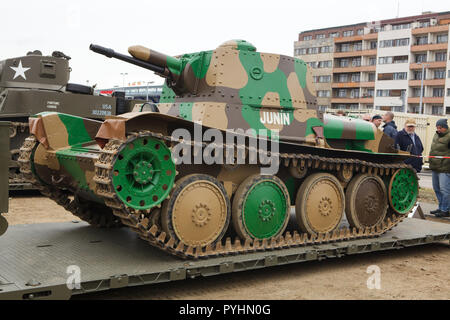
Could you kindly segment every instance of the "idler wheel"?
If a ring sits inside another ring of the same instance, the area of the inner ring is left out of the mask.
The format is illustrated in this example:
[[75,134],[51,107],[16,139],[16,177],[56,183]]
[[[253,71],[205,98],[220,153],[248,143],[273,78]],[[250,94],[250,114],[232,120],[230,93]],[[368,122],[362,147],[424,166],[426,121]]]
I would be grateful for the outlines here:
[[283,182],[277,176],[271,176],[253,175],[242,182],[236,192],[233,200],[232,215],[232,220],[234,228],[238,235],[243,239],[268,239],[276,237],[284,232],[289,221],[290,205],[289,193]]
[[317,173],[308,177],[302,184],[298,191],[296,199],[296,215],[299,226],[302,231],[314,235],[331,232],[338,227],[345,210],[345,198],[343,189],[337,178],[330,174],[326,173]]
[[415,172],[408,168],[404,168],[396,171],[392,177],[389,184],[389,202],[392,209],[396,212],[400,214],[406,214],[410,212],[416,203],[418,195],[418,183]]
[[194,174],[183,177],[178,181],[169,199],[163,203],[161,214],[161,222],[163,230],[177,240],[189,246],[204,246],[215,243],[221,240],[228,228],[231,215],[230,201],[223,185],[215,178],[211,176],[203,174]]
[[388,206],[387,201],[387,195],[386,188],[383,181],[380,177],[366,174],[359,174],[352,179],[346,190],[346,216],[349,223],[352,227],[361,228],[372,227],[382,222],[386,215]]
[[130,207],[137,210],[146,210],[158,205],[167,198],[173,186],[176,174],[175,164],[172,161],[170,149],[161,141],[155,138],[147,136],[139,136],[135,140],[129,141],[121,147],[114,164],[112,176],[112,181],[116,192],[120,200]]

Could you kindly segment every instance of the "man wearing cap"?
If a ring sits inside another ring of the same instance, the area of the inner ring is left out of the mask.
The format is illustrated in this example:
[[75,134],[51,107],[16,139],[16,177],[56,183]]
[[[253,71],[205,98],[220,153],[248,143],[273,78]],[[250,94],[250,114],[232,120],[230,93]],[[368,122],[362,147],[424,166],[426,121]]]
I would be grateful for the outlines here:
[[379,128],[382,122],[382,117],[379,115],[374,115],[371,122],[378,128]]
[[[399,149],[403,151],[407,151],[414,155],[421,156],[424,149],[420,138],[415,132],[416,123],[414,119],[411,118],[406,120],[404,130],[399,131],[395,139],[395,146]],[[422,158],[415,158],[410,158],[404,161],[406,164],[410,164],[418,173],[422,170],[423,161]]]
[[434,135],[430,151],[429,167],[432,171],[432,182],[435,193],[439,203],[438,209],[430,212],[438,217],[450,217],[450,159],[442,158],[432,158],[432,156],[441,157],[450,157],[450,136],[447,119],[439,119],[436,124],[436,134]]

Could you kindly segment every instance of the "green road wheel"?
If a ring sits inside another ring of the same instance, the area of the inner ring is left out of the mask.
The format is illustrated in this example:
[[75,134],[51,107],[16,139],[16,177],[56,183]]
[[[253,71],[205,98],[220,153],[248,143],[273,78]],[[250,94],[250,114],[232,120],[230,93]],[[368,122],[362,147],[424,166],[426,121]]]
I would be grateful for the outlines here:
[[268,239],[276,237],[284,232],[289,220],[290,204],[289,192],[283,182],[275,176],[271,176],[253,175],[248,178],[240,185],[235,194],[232,209],[232,221],[235,230],[242,239]]
[[398,169],[391,179],[389,185],[389,200],[391,208],[396,212],[400,214],[406,214],[410,212],[415,205],[417,200],[418,194],[418,181],[415,173],[410,169]]
[[158,205],[168,196],[173,186],[176,174],[176,169],[171,157],[171,151],[163,142],[155,138],[147,136],[138,136],[134,140],[128,141],[122,147],[116,158],[113,169],[112,175],[112,179],[115,190],[120,200],[129,206],[137,210],[146,210]]

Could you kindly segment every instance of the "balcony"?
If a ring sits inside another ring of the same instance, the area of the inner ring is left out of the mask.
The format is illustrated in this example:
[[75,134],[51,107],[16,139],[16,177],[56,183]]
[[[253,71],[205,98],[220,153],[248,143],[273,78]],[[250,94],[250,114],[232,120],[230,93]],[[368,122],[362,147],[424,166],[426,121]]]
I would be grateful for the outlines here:
[[337,50],[334,54],[334,58],[342,58],[351,57],[370,56],[376,56],[377,54],[377,50],[375,49],[371,49],[367,50],[360,50],[341,52],[337,52]]
[[333,73],[351,73],[369,71],[376,71],[376,65],[372,65],[374,66],[370,66],[344,67],[337,67],[333,68]]
[[[423,103],[436,104],[443,104],[445,98],[443,97],[423,97]],[[409,98],[408,99],[408,103],[413,104],[419,104],[420,102],[420,97],[411,97]]]
[[360,86],[360,82],[333,82],[332,84],[332,88],[359,88]]
[[332,97],[331,102],[331,103],[350,104],[355,104],[359,103],[360,99],[359,97],[351,98],[353,97]]
[[412,34],[415,35],[433,33],[440,32],[444,32],[449,30],[449,26],[447,25],[440,25],[438,26],[434,26],[422,28],[417,28],[412,30]]
[[[445,86],[445,83],[446,79],[431,79],[427,80],[424,80],[424,86]],[[418,80],[410,80],[409,82],[409,86],[414,87],[420,87],[421,85],[421,81],[420,79]]]
[[334,38],[334,43],[345,43],[361,41],[363,40],[363,36],[359,35],[355,35],[357,36],[343,37],[338,37]]
[[[436,68],[446,68],[447,61],[435,61],[433,62],[424,62],[425,66],[425,68],[429,69]],[[421,70],[422,68],[422,64],[420,63],[411,63],[410,66],[410,70]]]
[[430,43],[432,44],[413,45],[411,47],[411,52],[418,52],[431,51],[442,50],[446,50],[448,46],[448,43]]

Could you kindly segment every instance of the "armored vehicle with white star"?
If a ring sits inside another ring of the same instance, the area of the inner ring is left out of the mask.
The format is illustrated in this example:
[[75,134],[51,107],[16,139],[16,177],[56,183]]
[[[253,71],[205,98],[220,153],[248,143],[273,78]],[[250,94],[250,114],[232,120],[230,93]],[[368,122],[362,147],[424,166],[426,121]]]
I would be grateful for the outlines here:
[[37,50],[32,52],[28,52],[26,56],[17,57],[0,61],[0,121],[11,121],[10,132],[10,144],[11,160],[9,166],[9,189],[25,189],[32,188],[31,184],[26,180],[20,172],[17,161],[20,147],[29,135],[28,117],[39,112],[52,111],[58,111],[93,119],[103,119],[107,116],[120,114],[130,111],[138,101],[126,100],[123,92],[115,93],[114,97],[94,96],[94,87],[69,83],[71,69],[69,63],[70,57],[59,51],[53,52],[51,56],[45,56]]

